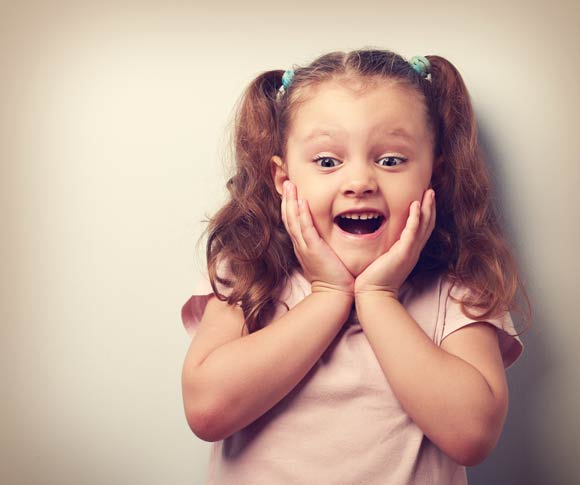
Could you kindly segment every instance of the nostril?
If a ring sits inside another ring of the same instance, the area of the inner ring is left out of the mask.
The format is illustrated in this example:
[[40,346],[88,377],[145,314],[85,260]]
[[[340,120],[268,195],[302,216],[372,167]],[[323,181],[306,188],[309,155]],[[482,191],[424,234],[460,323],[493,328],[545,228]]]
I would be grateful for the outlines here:
[[366,187],[368,188],[362,188],[358,189],[352,188],[347,189],[344,193],[347,195],[366,195],[371,194],[375,192],[375,189]]
[[349,195],[363,195],[370,194],[374,193],[377,189],[377,185],[373,178],[367,178],[369,179],[363,178],[357,179],[351,179],[345,184],[343,193]]

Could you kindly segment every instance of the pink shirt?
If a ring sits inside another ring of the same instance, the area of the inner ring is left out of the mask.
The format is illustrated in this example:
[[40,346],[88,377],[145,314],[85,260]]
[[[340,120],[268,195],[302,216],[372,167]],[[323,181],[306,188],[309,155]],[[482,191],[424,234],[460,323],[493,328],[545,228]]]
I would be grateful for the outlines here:
[[[458,485],[467,483],[465,468],[452,460],[434,445],[404,411],[393,393],[362,329],[356,318],[351,318],[342,328],[316,364],[296,387],[275,406],[251,424],[224,440],[213,443],[210,457],[208,485],[266,485],[325,484],[388,485],[433,484]],[[449,280],[439,277],[420,291],[406,284],[400,289],[400,301],[434,343],[440,345],[444,338],[459,328],[474,322],[462,313],[459,305],[448,298],[450,289],[455,297],[464,292],[456,286],[451,290]],[[509,312],[501,318],[487,321],[497,327],[501,351],[506,369],[521,355],[524,346],[515,333]],[[182,320],[189,334],[194,336],[208,299],[213,293],[208,281],[204,279],[182,309]],[[294,272],[283,294],[283,299],[291,309],[310,293],[310,283],[298,272]],[[280,304],[274,319],[287,310]]]

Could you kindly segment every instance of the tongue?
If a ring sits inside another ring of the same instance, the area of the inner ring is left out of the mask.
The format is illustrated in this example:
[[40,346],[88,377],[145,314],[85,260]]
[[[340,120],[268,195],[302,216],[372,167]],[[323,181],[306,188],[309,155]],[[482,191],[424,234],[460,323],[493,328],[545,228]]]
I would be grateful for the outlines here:
[[357,219],[352,219],[340,218],[338,222],[339,227],[346,232],[359,235],[364,234],[368,234],[376,231],[380,225],[380,221],[377,219],[369,219],[365,220]]

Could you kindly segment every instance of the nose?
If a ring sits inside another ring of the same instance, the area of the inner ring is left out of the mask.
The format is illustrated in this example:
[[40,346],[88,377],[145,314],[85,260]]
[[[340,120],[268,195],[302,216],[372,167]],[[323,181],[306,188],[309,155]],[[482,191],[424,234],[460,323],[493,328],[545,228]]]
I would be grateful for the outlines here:
[[373,168],[365,163],[359,163],[353,162],[350,170],[345,173],[345,180],[343,184],[342,191],[344,195],[352,197],[359,197],[372,194],[376,192],[378,188]]

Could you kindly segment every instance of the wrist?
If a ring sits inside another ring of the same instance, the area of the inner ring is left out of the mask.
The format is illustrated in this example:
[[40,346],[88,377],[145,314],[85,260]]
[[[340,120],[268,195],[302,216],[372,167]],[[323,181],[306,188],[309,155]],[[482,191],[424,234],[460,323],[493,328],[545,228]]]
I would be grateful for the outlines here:
[[335,298],[343,300],[352,304],[354,297],[354,287],[343,287],[319,281],[311,281],[311,290],[312,294],[326,294]]
[[385,308],[400,304],[397,290],[380,290],[362,290],[355,293],[354,306],[361,322],[365,319],[367,314],[376,314],[378,308],[380,313],[385,310]]
[[340,321],[341,325],[346,321],[347,321],[355,305],[354,302],[354,294],[347,292],[313,285],[313,292],[308,296],[318,302],[316,305],[326,309],[325,313],[335,314],[337,317],[337,321]]
[[390,299],[398,301],[398,288],[378,287],[373,288],[366,288],[356,289],[354,293],[355,301],[364,300],[386,299]]

